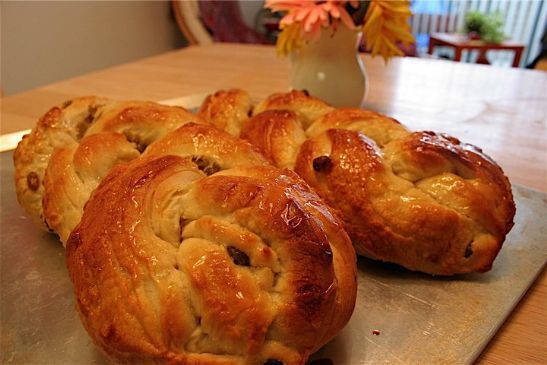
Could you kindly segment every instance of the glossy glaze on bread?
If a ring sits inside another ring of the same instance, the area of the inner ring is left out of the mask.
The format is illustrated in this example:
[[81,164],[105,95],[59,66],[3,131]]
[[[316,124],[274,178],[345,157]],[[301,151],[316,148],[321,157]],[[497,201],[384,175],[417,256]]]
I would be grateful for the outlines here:
[[183,109],[146,102],[115,102],[97,98],[81,98],[52,109],[19,145],[15,157],[17,191],[22,203],[38,222],[43,222],[67,244],[66,262],[74,285],[78,309],[83,323],[94,341],[112,362],[123,364],[304,364],[309,355],[335,336],[349,320],[355,304],[356,292],[355,252],[341,223],[324,203],[293,171],[277,169],[250,143],[214,127]]
[[67,263],[73,283],[82,320],[91,336],[109,358],[117,363],[132,364],[263,364],[274,361],[285,364],[304,364],[308,356],[334,336],[349,320],[355,301],[356,287],[355,256],[349,239],[323,202],[293,172],[265,166],[230,169],[207,176],[189,159],[168,155],[141,159],[115,168],[101,183],[86,206],[81,222],[71,235],[67,247]]
[[[432,132],[412,132],[394,119],[373,111],[347,108],[335,109],[302,91],[292,91],[288,93],[273,94],[255,107],[253,116],[242,122],[240,136],[254,144],[275,165],[291,168],[307,181],[338,213],[343,220],[358,253],[372,258],[399,264],[410,269],[440,275],[446,275],[489,270],[513,224],[515,209],[510,184],[500,167],[479,149],[449,136]],[[220,92],[215,102],[225,105]],[[208,122],[218,125],[214,117]]]
[[[178,127],[187,123],[205,123],[205,121],[181,107],[172,107],[146,101],[132,101],[120,102],[98,97],[91,96],[72,99],[52,108],[42,116],[29,135],[24,136],[14,152],[15,182],[18,201],[37,225],[44,229],[51,229],[44,214],[42,203],[46,188],[44,179],[52,154],[59,149],[67,149],[73,151],[67,154],[73,154],[84,137],[103,132],[119,133],[132,144],[136,153],[142,153],[149,144]],[[127,152],[122,158],[125,162],[129,157]],[[87,154],[93,158],[104,158],[93,154]],[[100,143],[89,143],[94,145],[100,150]],[[91,163],[99,168],[104,169],[100,164]],[[62,159],[70,158],[65,155]]]

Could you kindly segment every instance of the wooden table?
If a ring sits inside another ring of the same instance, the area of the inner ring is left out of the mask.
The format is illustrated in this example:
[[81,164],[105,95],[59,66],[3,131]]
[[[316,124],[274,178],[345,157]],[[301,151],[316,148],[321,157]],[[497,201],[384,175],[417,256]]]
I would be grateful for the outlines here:
[[[394,59],[386,68],[381,59],[363,55],[370,81],[368,106],[397,118],[412,129],[426,129],[447,132],[465,141],[478,145],[500,164],[513,182],[547,192],[547,73],[536,71],[496,68],[477,65],[411,58]],[[163,100],[187,95],[210,92],[222,88],[238,87],[246,89],[259,99],[275,91],[287,90],[288,69],[286,60],[276,57],[273,47],[216,44],[205,47],[192,47],[89,74],[53,84],[2,99],[0,134],[8,133],[32,127],[38,117],[53,105],[75,96],[93,94],[122,99]],[[547,360],[547,280],[543,273],[526,295],[477,361],[478,364],[542,364]]]
[[504,41],[498,44],[483,42],[485,41],[469,39],[466,35],[453,33],[431,33],[428,49],[428,53],[433,55],[433,51],[436,46],[446,46],[454,48],[455,54],[454,60],[458,62],[461,60],[462,52],[464,50],[479,50],[478,64],[489,64],[488,60],[486,57],[486,52],[490,50],[509,50],[514,51],[514,56],[512,66],[517,67],[519,66],[522,54],[525,47],[524,44],[511,41]]

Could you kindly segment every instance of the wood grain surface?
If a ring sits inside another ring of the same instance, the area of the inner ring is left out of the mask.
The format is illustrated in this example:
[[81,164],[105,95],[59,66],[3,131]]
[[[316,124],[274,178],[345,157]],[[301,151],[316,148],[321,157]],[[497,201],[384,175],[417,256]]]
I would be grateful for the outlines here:
[[[513,183],[523,185],[547,192],[547,72],[500,68],[428,59],[406,58],[394,59],[386,66],[381,59],[363,55],[370,83],[366,106],[393,116],[412,129],[447,132],[466,142],[478,145],[490,156],[500,164]],[[120,99],[164,100],[187,95],[211,92],[219,89],[236,87],[248,90],[254,98],[259,99],[271,93],[289,89],[287,59],[277,58],[274,48],[267,46],[216,44],[210,46],[192,47],[66,80],[2,99],[0,135],[34,127],[37,118],[54,105],[71,98],[84,95],[99,95]],[[547,364],[547,280],[543,272],[478,359],[477,364]]]

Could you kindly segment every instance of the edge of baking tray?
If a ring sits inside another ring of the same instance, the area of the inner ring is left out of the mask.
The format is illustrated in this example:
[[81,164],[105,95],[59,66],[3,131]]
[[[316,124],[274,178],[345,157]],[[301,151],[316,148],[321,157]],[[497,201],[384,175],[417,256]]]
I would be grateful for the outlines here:
[[[544,270],[546,263],[544,262],[532,276],[532,277],[519,297],[515,299],[503,320],[499,322],[497,326],[493,327],[488,337],[484,343],[476,349],[475,353],[471,356],[470,360],[470,364],[475,363],[480,356],[490,344],[494,338],[499,332],[502,327],[506,323],[508,319],[513,313],[516,308],[520,303],[524,297],[529,291],[531,287],[535,284]],[[537,193],[541,193],[547,196],[547,193],[535,189],[520,185],[513,184],[512,187],[515,188],[519,188],[533,191]]]

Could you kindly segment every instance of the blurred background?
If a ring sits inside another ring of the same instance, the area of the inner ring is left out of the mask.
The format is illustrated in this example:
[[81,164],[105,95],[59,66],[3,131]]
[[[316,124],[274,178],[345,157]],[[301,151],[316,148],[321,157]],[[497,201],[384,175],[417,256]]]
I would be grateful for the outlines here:
[[[170,1],[166,0],[150,1],[2,1],[0,2],[1,38],[0,83],[4,95],[10,95],[81,74],[191,45],[222,41],[252,43],[275,43],[279,17],[263,9],[263,1]],[[440,58],[449,60],[454,58],[454,50],[449,47],[437,47],[428,55],[428,47],[431,34],[439,32],[448,34],[463,32],[467,24],[466,16],[471,13],[495,17],[504,37],[523,44],[525,48],[519,67],[535,67],[545,54],[545,36],[547,13],[547,1],[536,0],[412,0],[413,15],[410,26],[417,43],[403,50],[407,56]],[[488,62],[494,67],[511,67],[513,56],[511,51],[498,50],[487,53]],[[463,51],[462,62],[476,62],[479,56],[477,51]]]

